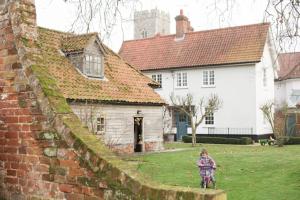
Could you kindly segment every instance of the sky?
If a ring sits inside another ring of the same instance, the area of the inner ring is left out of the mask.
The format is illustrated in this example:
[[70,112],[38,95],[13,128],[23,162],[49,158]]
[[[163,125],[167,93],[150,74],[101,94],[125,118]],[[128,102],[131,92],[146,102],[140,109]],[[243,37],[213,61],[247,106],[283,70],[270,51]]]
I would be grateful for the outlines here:
[[[106,38],[104,42],[117,53],[123,41],[133,39],[133,14],[134,10],[148,10],[156,8],[169,13],[170,14],[171,28],[170,26],[171,33],[175,33],[175,22],[174,18],[179,14],[180,9],[183,9],[184,13],[189,19],[195,31],[205,30],[233,26],[260,23],[264,21],[265,11],[267,0],[186,0],[139,0],[139,4],[135,4],[135,8],[128,7],[121,10],[124,20],[121,24],[119,20],[114,27],[110,38]],[[76,8],[71,4],[66,3],[62,0],[36,0],[37,18],[37,22],[39,26],[50,28],[63,31],[69,31],[76,16]],[[90,30],[94,32],[99,32],[96,26]],[[225,14],[220,14],[223,10]]]

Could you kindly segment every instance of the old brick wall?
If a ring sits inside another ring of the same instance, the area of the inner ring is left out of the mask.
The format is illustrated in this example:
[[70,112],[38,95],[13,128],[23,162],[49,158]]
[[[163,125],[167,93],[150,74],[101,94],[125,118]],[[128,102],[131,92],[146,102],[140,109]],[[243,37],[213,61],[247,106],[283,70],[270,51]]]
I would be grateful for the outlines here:
[[[73,149],[69,148],[66,144],[49,125],[46,117],[41,113],[36,97],[28,83],[23,72],[22,66],[19,61],[15,41],[15,37],[12,28],[9,13],[0,17],[0,39],[1,43],[0,48],[0,197],[6,199],[30,199],[34,197],[38,197],[44,199],[48,199],[52,198],[57,199],[102,199],[104,194],[103,190],[106,184],[93,178],[92,173],[80,166],[80,162]],[[28,0],[24,5],[19,6],[33,6]]]
[[36,65],[37,59],[31,59],[39,56],[36,41],[37,34],[36,29],[34,0],[12,0],[0,8],[0,195],[1,199],[107,199],[192,199],[215,200],[226,200],[226,192],[219,190],[209,190],[201,191],[197,189],[165,186],[146,180],[129,167],[127,163],[121,160],[84,127],[68,105],[66,101],[55,86],[55,81],[49,77],[45,67]]

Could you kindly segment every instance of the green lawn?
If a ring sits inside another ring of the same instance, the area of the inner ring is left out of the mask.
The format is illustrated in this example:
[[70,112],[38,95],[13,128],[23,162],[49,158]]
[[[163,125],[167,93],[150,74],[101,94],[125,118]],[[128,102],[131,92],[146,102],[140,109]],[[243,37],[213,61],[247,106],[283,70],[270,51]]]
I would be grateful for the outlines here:
[[170,185],[177,185],[189,187],[199,187],[199,180],[198,169],[196,165],[200,149],[206,147],[217,163],[218,168],[216,173],[217,183],[217,187],[226,191],[229,200],[300,200],[300,145],[295,145],[285,146],[281,148],[274,146],[256,146],[212,145],[206,144],[191,148],[191,144],[168,144],[165,148],[184,148],[180,151],[161,153],[148,154],[141,156],[136,156],[130,157],[128,162],[135,163],[139,171],[145,175],[150,177],[154,181]]

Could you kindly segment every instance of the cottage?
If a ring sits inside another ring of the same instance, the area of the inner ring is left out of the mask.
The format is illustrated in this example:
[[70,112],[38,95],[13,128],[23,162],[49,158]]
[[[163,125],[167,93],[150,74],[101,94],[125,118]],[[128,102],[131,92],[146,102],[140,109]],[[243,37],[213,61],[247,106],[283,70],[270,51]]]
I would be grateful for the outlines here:
[[[216,136],[223,135],[235,137],[240,136],[250,136],[255,139],[272,134],[272,130],[260,109],[262,105],[270,101],[274,101],[274,79],[277,67],[276,56],[269,30],[271,24],[265,23],[194,32],[189,20],[181,10],[179,15],[175,18],[176,22],[176,34],[162,36],[158,34],[153,37],[132,40],[124,42],[119,52],[124,59],[161,85],[155,90],[171,105],[170,94],[181,96],[191,93],[196,99],[207,97],[211,94],[217,94],[224,104],[221,109],[207,117],[197,130],[197,134],[207,134]],[[167,119],[169,126],[168,133],[175,133],[179,139],[185,134],[191,131],[188,125],[188,118],[183,114],[179,113],[170,106],[170,113],[171,119]]]
[[278,70],[278,77],[275,81],[275,103],[278,110],[284,106],[291,107],[295,107],[300,101],[300,52],[296,52],[294,53],[285,53],[279,54],[278,58],[279,62],[280,70]]
[[158,150],[162,148],[162,106],[164,102],[160,97],[153,89],[157,84],[124,61],[115,53],[102,44],[96,33],[77,35],[55,31],[43,28],[38,28],[39,38],[44,56],[43,61],[47,63],[51,76],[57,80],[58,85],[74,112],[88,127],[94,133],[104,140],[108,146],[119,151],[129,153],[136,151],[147,151]]

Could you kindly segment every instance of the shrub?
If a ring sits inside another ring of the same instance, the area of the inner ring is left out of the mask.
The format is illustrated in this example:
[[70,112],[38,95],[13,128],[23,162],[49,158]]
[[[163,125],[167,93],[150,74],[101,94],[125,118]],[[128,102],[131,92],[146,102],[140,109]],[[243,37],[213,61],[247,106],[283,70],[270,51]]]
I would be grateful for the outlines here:
[[296,144],[300,144],[300,137],[290,137],[286,142],[285,140],[285,144],[291,145]]
[[[252,144],[252,139],[248,137],[238,138],[232,138],[214,137],[196,137],[196,142],[199,143],[204,143],[221,144]],[[183,142],[187,143],[191,143],[192,141],[192,137],[187,135],[182,137]]]
[[284,146],[283,145],[288,143],[289,139],[289,137],[278,137],[277,140],[277,145],[280,147]]
[[240,140],[241,138],[241,143],[246,145],[253,144],[253,140],[249,137],[241,137]]

